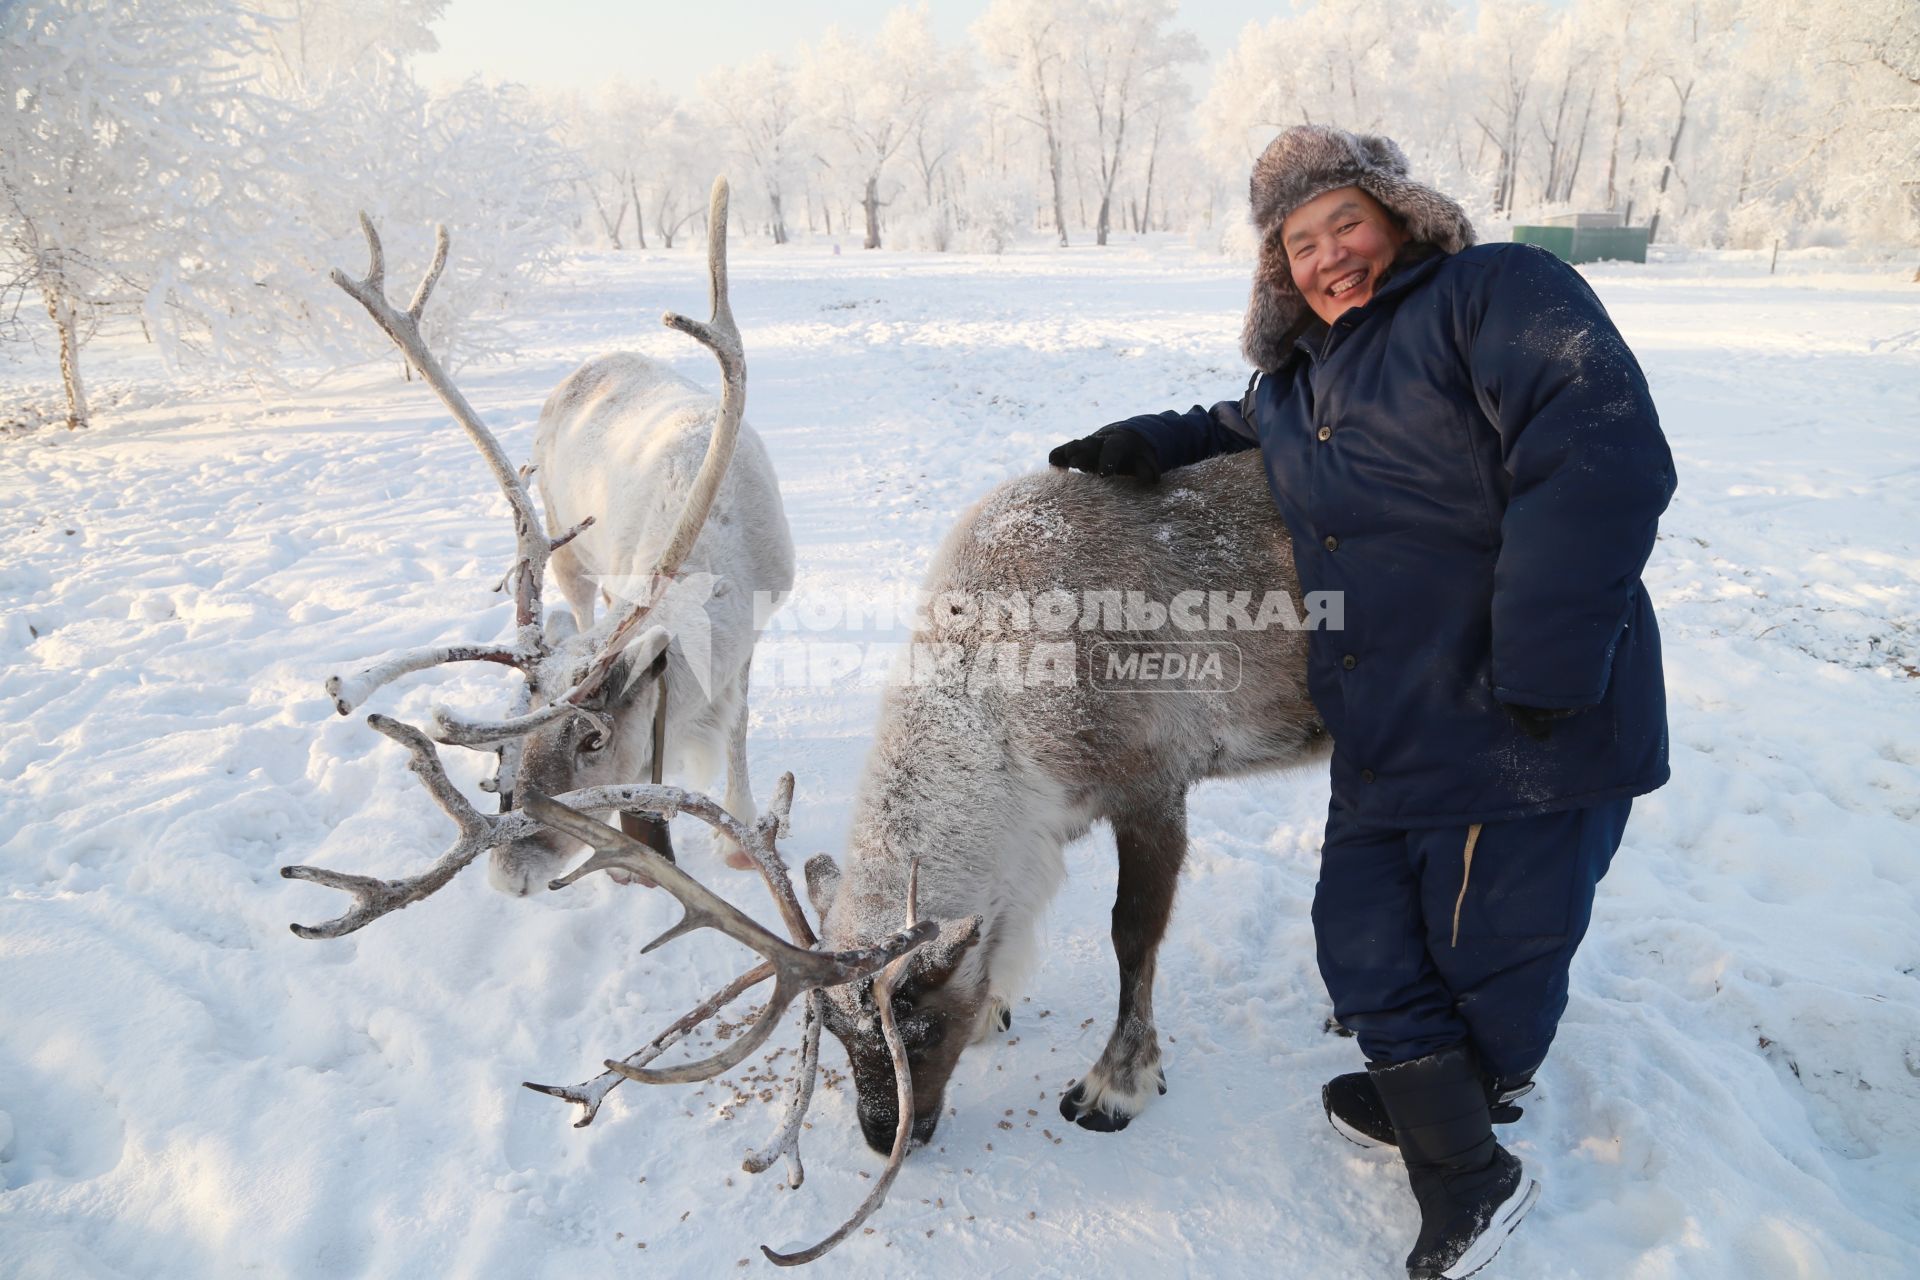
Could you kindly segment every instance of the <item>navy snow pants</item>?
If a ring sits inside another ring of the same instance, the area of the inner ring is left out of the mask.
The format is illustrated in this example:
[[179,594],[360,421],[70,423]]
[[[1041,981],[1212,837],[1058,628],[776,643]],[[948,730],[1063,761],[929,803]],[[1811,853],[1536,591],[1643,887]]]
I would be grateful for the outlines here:
[[1337,805],[1330,808],[1313,911],[1319,966],[1340,1024],[1354,1032],[1369,1062],[1398,1064],[1468,1040],[1488,1073],[1509,1079],[1529,1073],[1543,1062],[1567,1003],[1569,966],[1589,923],[1596,888],[1621,840],[1632,801],[1626,800],[1481,826],[1467,862],[1468,827],[1401,829],[1365,824]]

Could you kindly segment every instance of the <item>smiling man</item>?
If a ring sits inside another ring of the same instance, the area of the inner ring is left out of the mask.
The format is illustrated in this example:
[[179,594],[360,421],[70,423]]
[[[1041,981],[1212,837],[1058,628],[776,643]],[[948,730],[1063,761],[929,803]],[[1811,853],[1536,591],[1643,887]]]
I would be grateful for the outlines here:
[[1282,244],[1295,286],[1316,316],[1330,323],[1344,310],[1365,304],[1392,267],[1395,254],[1408,240],[1408,232],[1392,214],[1358,187],[1345,187],[1321,194],[1289,215],[1282,226]]
[[1408,178],[1405,155],[1387,139],[1304,125],[1276,138],[1253,169],[1252,214],[1262,240],[1241,345],[1257,372],[1240,401],[1131,418],[1053,450],[1053,464],[1146,481],[1214,454],[1258,447],[1290,535],[1302,591],[1343,592],[1345,629],[1310,632],[1309,688],[1335,743],[1329,813],[1313,912],[1319,962],[1338,1020],[1356,1035],[1368,1068],[1327,1082],[1322,1099],[1333,1127],[1353,1141],[1399,1148],[1421,1213],[1421,1229],[1406,1263],[1411,1280],[1459,1279],[1484,1266],[1539,1194],[1534,1177],[1493,1138],[1492,1124],[1515,1121],[1567,1004],[1569,964],[1589,922],[1596,888],[1621,840],[1632,799],[1667,781],[1667,729],[1659,638],[1641,573],[1674,485],[1672,462],[1641,369],[1584,279],[1541,249],[1511,244],[1475,246],[1472,225],[1455,201]]

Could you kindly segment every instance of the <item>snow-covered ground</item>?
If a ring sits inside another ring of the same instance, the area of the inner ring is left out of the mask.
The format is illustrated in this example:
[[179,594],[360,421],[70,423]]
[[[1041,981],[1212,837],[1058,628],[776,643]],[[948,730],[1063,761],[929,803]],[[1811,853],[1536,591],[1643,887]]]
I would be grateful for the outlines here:
[[[240,388],[158,389],[139,347],[105,339],[89,351],[101,425],[0,441],[0,1275],[20,1278],[707,1275],[766,1266],[754,1245],[810,1241],[851,1209],[880,1165],[857,1138],[848,1083],[832,1076],[815,1103],[802,1190],[738,1168],[777,1122],[776,1062],[703,1087],[622,1087],[590,1129],[519,1081],[576,1082],[633,1049],[741,966],[738,947],[706,935],[643,959],[637,948],[674,918],[663,896],[595,881],[526,901],[494,894],[476,869],[427,902],[337,942],[301,942],[285,926],[335,914],[338,895],[276,875],[295,861],[396,876],[434,857],[450,830],[389,744],[322,695],[324,675],[397,646],[500,634],[508,612],[489,592],[512,546],[504,505],[435,401],[387,365],[265,401]],[[1666,638],[1675,780],[1638,804],[1579,961],[1560,1041],[1512,1141],[1544,1181],[1543,1201],[1488,1274],[1509,1277],[1912,1277],[1920,1269],[1920,291],[1901,270],[1793,258],[1772,278],[1762,262],[1698,260],[1587,272],[1647,368],[1681,471],[1648,576]],[[1171,1091],[1122,1134],[1091,1134],[1060,1121],[1055,1098],[1097,1055],[1112,1016],[1111,843],[1104,830],[1073,848],[1044,963],[1008,1034],[963,1058],[935,1146],[914,1154],[872,1227],[817,1266],[826,1275],[1396,1275],[1416,1217],[1400,1173],[1333,1135],[1319,1113],[1319,1082],[1360,1062],[1352,1041],[1328,1034],[1308,915],[1327,785],[1323,769],[1198,789],[1193,849],[1157,986]],[[1247,268],[1167,245],[978,258],[738,249],[732,289],[752,368],[749,417],[773,451],[800,557],[800,604],[912,590],[954,515],[997,481],[1042,465],[1048,447],[1126,413],[1234,396],[1245,380],[1234,346]],[[584,355],[638,347],[711,384],[706,354],[655,324],[660,309],[704,307],[697,254],[583,256],[517,318],[520,358],[459,379],[518,457],[544,395]],[[751,742],[758,791],[798,774],[789,861],[839,845],[879,691],[859,675],[811,685],[794,661],[759,683]],[[416,723],[436,701],[484,709],[504,681],[492,668],[410,677],[373,704]],[[758,910],[765,895],[686,839],[690,868]],[[53,386],[39,366],[0,368],[0,405]],[[469,785],[480,759],[449,752]]]

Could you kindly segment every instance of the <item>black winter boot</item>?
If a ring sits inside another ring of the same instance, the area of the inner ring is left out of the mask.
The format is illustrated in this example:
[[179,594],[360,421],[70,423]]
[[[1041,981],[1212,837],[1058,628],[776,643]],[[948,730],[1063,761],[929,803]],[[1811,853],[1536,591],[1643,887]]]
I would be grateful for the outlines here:
[[[1392,1124],[1369,1071],[1359,1071],[1336,1076],[1322,1087],[1323,1105],[1332,1128],[1357,1146],[1384,1151],[1393,1150],[1397,1145]],[[1494,1124],[1511,1124],[1525,1113],[1515,1102],[1533,1089],[1530,1073],[1510,1080],[1486,1078],[1486,1087],[1491,1119]]]
[[1462,1280],[1487,1264],[1538,1197],[1539,1185],[1528,1176],[1518,1159],[1494,1141],[1486,1087],[1469,1048],[1464,1043],[1407,1063],[1368,1068],[1393,1128],[1422,1217],[1421,1229],[1407,1263],[1409,1280]]

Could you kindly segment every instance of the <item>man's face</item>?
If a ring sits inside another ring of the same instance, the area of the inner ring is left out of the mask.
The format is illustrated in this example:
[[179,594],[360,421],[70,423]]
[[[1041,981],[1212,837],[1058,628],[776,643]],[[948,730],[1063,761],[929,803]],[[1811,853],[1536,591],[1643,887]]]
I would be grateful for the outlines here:
[[1385,208],[1357,187],[1350,186],[1328,191],[1293,211],[1282,223],[1282,241],[1295,285],[1314,313],[1329,324],[1344,311],[1368,301],[1408,234]]

